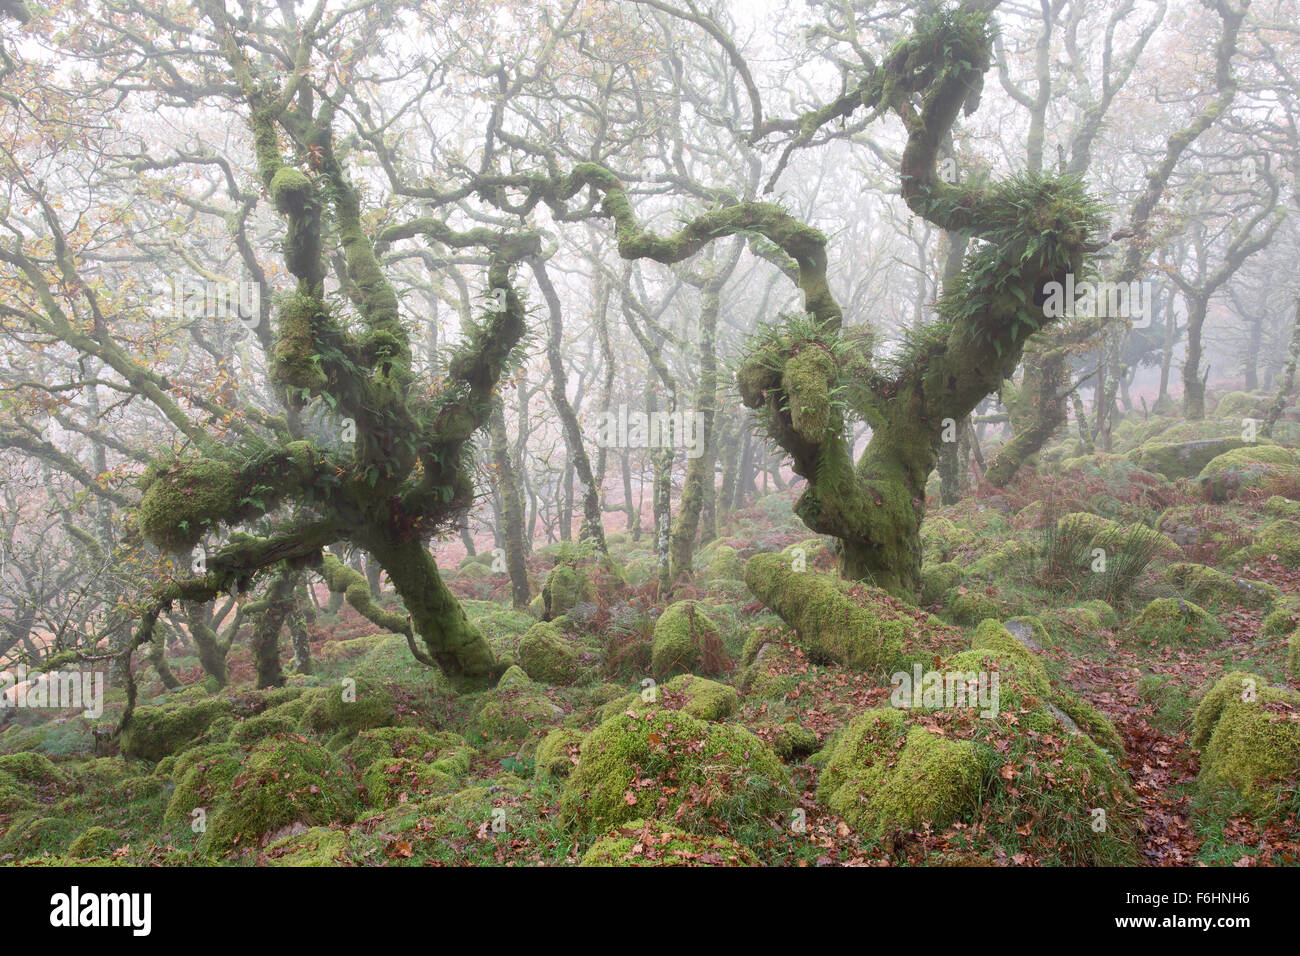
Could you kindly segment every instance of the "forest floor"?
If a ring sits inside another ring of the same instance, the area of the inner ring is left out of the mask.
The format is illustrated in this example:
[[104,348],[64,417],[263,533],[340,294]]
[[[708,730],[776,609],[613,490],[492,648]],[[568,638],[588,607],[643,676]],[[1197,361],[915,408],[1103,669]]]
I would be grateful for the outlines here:
[[[141,692],[131,731],[106,746],[94,732],[114,725],[125,702],[111,689],[102,715],[19,707],[0,731],[0,862],[105,865],[1010,865],[1254,866],[1300,864],[1300,457],[1300,425],[1289,421],[1267,453],[1233,440],[1236,411],[1197,424],[1134,415],[1117,430],[1115,454],[1096,454],[1065,441],[1004,489],[977,487],[952,507],[932,501],[925,524],[921,606],[908,605],[869,585],[839,581],[830,540],[812,537],[792,513],[795,490],[768,495],[726,518],[671,601],[656,598],[651,535],[610,530],[610,559],[567,543],[536,547],[528,560],[537,598],[529,609],[510,608],[507,577],[491,569],[491,555],[464,558],[447,579],[499,657],[514,664],[494,688],[456,694],[442,676],[413,660],[402,637],[383,633],[348,607],[318,611],[312,631],[313,674],[289,673],[284,687],[258,690],[245,641],[229,652],[230,683],[218,688],[187,645],[169,647],[168,666],[182,686],[168,691],[150,664],[136,660]],[[992,716],[959,700],[898,697],[900,680],[921,672],[995,679],[1001,699]],[[790,574],[761,601],[754,588],[758,555],[773,555]],[[1178,446],[1226,440],[1213,461],[1188,464]]]

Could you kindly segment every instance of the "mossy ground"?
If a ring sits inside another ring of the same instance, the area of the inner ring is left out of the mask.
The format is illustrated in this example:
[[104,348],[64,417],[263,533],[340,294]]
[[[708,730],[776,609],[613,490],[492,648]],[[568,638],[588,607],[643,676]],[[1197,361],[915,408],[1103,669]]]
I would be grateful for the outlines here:
[[[529,558],[534,592],[551,591],[538,614],[509,607],[509,582],[480,557],[449,582],[501,662],[514,664],[494,689],[463,694],[411,657],[403,636],[383,633],[350,610],[322,614],[312,637],[316,671],[275,692],[252,691],[252,658],[239,643],[230,654],[231,684],[218,694],[204,689],[196,659],[178,654],[171,664],[186,686],[168,693],[146,666],[132,733],[97,753],[94,723],[74,714],[16,712],[0,731],[0,860],[158,865],[792,865],[821,863],[988,864],[1297,863],[1293,737],[1300,660],[1300,580],[1292,544],[1300,503],[1249,484],[1209,502],[1196,475],[1169,481],[1128,456],[1137,447],[1230,437],[1231,431],[1125,420],[1111,456],[1044,452],[1061,474],[1026,473],[1006,489],[928,512],[919,607],[867,585],[837,580],[835,552],[790,514],[792,493],[772,495],[726,518],[674,601],[656,600],[631,569],[653,566],[652,540],[610,536],[623,581],[594,559],[557,546]],[[1048,525],[1069,514],[1091,514],[1087,546],[1110,528],[1162,535],[1159,549],[1116,597],[1086,563],[1048,573]],[[892,708],[890,675],[914,668],[998,673],[1002,702],[993,720],[965,708]],[[1262,703],[1222,700],[1215,717],[1214,687],[1254,674]],[[98,724],[111,727],[125,703],[113,690]],[[1093,829],[1097,810],[1106,810],[1106,829]]]

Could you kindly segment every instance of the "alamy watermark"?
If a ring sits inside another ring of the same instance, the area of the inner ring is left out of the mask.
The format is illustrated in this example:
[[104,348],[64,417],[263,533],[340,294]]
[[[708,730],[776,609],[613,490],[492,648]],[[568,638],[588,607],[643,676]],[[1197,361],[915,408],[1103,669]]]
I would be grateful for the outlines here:
[[615,410],[606,410],[598,413],[596,447],[625,449],[646,448],[684,448],[688,458],[698,458],[704,454],[704,421],[702,412],[651,412],[629,411],[628,405],[621,405]]
[[251,280],[229,281],[203,279],[190,276],[175,276],[168,282],[154,288],[153,308],[156,313],[175,318],[196,319],[200,318],[235,319],[250,330],[256,329],[260,322],[263,291],[261,283]]
[[1153,299],[1151,282],[1147,280],[1119,283],[1108,281],[1095,282],[1087,280],[1076,283],[1074,273],[1067,273],[1064,283],[1054,281],[1044,284],[1043,314],[1048,318],[1079,317],[1127,318],[1131,320],[1135,329],[1150,326]]
[[980,708],[979,716],[983,718],[996,718],[999,710],[999,676],[996,672],[978,671],[925,671],[920,664],[915,664],[911,673],[900,671],[891,675],[891,683],[894,688],[890,699],[893,707],[904,709],[917,706],[933,709],[965,707]]
[[92,671],[31,672],[22,664],[15,669],[0,671],[0,710],[13,707],[29,709],[54,709],[61,710],[83,708],[85,717],[96,719],[102,715],[104,698],[104,673]]

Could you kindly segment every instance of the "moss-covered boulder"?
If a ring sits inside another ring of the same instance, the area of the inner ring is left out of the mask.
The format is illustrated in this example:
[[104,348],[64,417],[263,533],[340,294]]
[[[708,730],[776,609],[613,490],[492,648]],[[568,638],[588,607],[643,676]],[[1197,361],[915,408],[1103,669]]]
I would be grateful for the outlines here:
[[678,710],[703,720],[722,720],[732,715],[739,707],[741,697],[735,688],[706,678],[687,674],[679,675],[662,685],[623,695],[609,701],[600,711],[600,719],[605,720],[626,712],[639,713],[659,707]]
[[1300,484],[1300,472],[1294,452],[1277,445],[1247,445],[1224,453],[1209,461],[1201,470],[1198,481],[1207,499],[1213,502],[1224,502],[1239,496],[1243,490],[1267,487],[1271,483],[1294,487]]
[[539,622],[532,626],[521,640],[518,649],[518,656],[520,664],[531,679],[538,682],[559,685],[571,684],[578,675],[578,652],[565,638],[559,629],[553,623]]
[[1222,641],[1228,636],[1225,628],[1212,616],[1197,604],[1178,598],[1158,598],[1149,603],[1131,625],[1130,632],[1136,639],[1164,644],[1193,644]]
[[1265,413],[1270,399],[1266,396],[1257,395],[1244,391],[1232,391],[1221,396],[1215,405],[1213,414],[1218,418],[1223,418],[1236,420],[1249,417],[1257,417]]
[[764,739],[769,740],[774,752],[783,760],[790,761],[809,756],[819,749],[819,740],[814,732],[794,722],[786,722],[766,728],[758,728]]
[[1296,810],[1296,794],[1300,779],[1300,694],[1288,688],[1269,686],[1261,676],[1236,670],[1221,677],[1206,691],[1194,715],[1192,745],[1202,749],[1200,781],[1208,787],[1228,786],[1236,790],[1255,813],[1264,816],[1281,815]]
[[351,823],[359,806],[357,787],[351,775],[337,758],[322,747],[295,734],[264,741],[251,750],[244,759],[225,799],[210,818],[204,842],[211,851],[222,852],[258,844],[263,836],[293,824],[324,825],[334,822]]
[[977,538],[972,531],[958,526],[950,519],[941,515],[928,515],[922,523],[920,533],[924,560],[936,564],[948,562],[959,551],[972,548],[977,544]]
[[740,707],[740,695],[734,687],[693,675],[679,675],[660,688],[660,692],[670,700],[679,694],[683,700],[679,709],[691,716],[710,721],[723,720],[730,716]]
[[564,782],[560,803],[561,820],[569,829],[596,834],[645,815],[666,818],[693,832],[708,831],[714,818],[730,824],[753,821],[789,808],[789,775],[772,749],[753,734],[740,727],[703,721],[678,711],[659,708],[640,714],[620,714],[602,723],[582,744],[578,765]]
[[316,732],[335,731],[350,735],[362,730],[392,725],[397,722],[396,702],[386,687],[372,680],[344,678],[336,686],[317,689],[306,695],[308,701],[303,707],[300,725],[305,729]]
[[1237,554],[1241,557],[1249,560],[1258,559],[1275,559],[1282,563],[1293,567],[1300,566],[1300,520],[1290,519],[1279,519],[1266,525],[1255,534],[1252,544]]
[[495,687],[481,695],[474,713],[474,727],[485,739],[493,741],[517,741],[543,733],[563,715],[563,711],[545,695],[543,687],[530,679],[520,666],[511,666],[502,676]]
[[225,798],[239,772],[247,750],[234,743],[217,743],[194,748],[178,756],[168,771],[174,785],[163,816],[163,823],[170,828],[185,826],[193,827],[199,818],[195,816],[195,811],[203,809],[203,817]]
[[262,857],[267,865],[282,867],[331,867],[346,864],[351,844],[346,830],[317,826],[283,838],[267,846]]
[[765,699],[780,699],[792,692],[810,675],[810,663],[802,648],[796,645],[778,641],[756,641],[751,661],[742,671],[738,679],[738,686],[748,696]]
[[874,709],[858,716],[837,736],[818,785],[818,799],[856,829],[879,837],[896,828],[915,829],[927,822],[940,829],[973,809],[980,797],[983,778],[990,756],[970,741],[945,739],[919,726],[909,726],[905,712],[892,709]]
[[752,866],[758,863],[749,850],[742,845],[722,836],[690,833],[659,820],[637,819],[614,829],[596,842],[581,859],[580,867],[694,866]]
[[1268,607],[1280,595],[1278,588],[1265,582],[1227,575],[1213,568],[1198,564],[1181,562],[1169,566],[1166,570],[1167,579],[1189,598],[1201,604],[1231,606]]
[[954,562],[946,562],[938,564],[927,565],[922,568],[920,597],[923,604],[930,605],[939,603],[947,592],[961,584],[965,576],[965,571]]
[[1282,637],[1288,635],[1300,625],[1300,594],[1292,594],[1280,595],[1272,610],[1264,619],[1261,625],[1261,635],[1268,637]]
[[547,575],[541,594],[545,620],[550,621],[567,613],[580,603],[589,599],[591,585],[584,571],[575,565],[568,563],[562,563],[555,566]]
[[968,626],[975,625],[986,619],[1000,619],[1006,616],[1009,609],[1006,603],[1000,599],[981,591],[959,588],[952,591],[945,597],[946,613],[957,624]]
[[95,825],[86,829],[69,844],[67,850],[69,856],[78,859],[86,859],[107,856],[121,841],[117,833],[104,827]]
[[567,728],[558,728],[549,732],[538,745],[534,755],[534,774],[539,779],[546,777],[559,780],[567,777],[577,763],[581,745],[586,735],[578,730]]
[[415,727],[387,727],[364,731],[340,754],[344,762],[356,768],[369,805],[381,808],[454,790],[463,775],[468,772],[474,751],[459,734],[448,732],[431,733]]
[[121,747],[123,755],[154,761],[158,761],[170,754],[178,753],[199,739],[217,719],[231,715],[233,708],[231,702],[223,698],[213,698],[196,702],[186,701],[158,706],[144,706],[136,708],[121,735]]
[[716,582],[743,578],[744,561],[740,556],[736,549],[724,544],[718,544],[710,550],[704,572],[704,580],[708,582]]
[[703,674],[716,674],[727,666],[725,651],[717,626],[704,611],[704,605],[696,601],[688,600],[674,603],[664,610],[655,625],[652,652],[652,670],[658,676],[697,671]]
[[[886,618],[879,610],[855,600],[844,583],[831,576],[812,571],[794,572],[789,562],[777,555],[759,553],[746,563],[745,580],[750,591],[795,630],[812,658],[859,669],[871,669],[886,666],[898,657],[908,630],[903,620]],[[889,597],[876,589],[859,586],[853,592],[870,602],[878,596],[883,605]]]
[[19,752],[0,755],[0,772],[18,781],[32,785],[45,785],[58,784],[66,781],[66,775],[56,764],[43,754],[27,752]]
[[1172,480],[1197,476],[1210,461],[1234,449],[1243,447],[1246,443],[1239,438],[1211,438],[1201,440],[1172,443],[1155,442],[1144,445],[1129,453],[1128,457],[1145,470],[1154,472]]

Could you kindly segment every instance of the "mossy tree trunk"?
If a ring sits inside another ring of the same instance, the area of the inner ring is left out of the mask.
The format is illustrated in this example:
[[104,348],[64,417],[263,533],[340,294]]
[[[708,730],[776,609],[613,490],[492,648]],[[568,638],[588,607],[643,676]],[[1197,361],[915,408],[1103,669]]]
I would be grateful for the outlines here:
[[1268,409],[1260,431],[1265,437],[1271,437],[1274,427],[1284,411],[1295,387],[1297,367],[1300,362],[1300,298],[1297,298],[1294,307],[1294,315],[1287,358],[1278,382],[1276,394]]
[[[245,588],[276,565],[293,570],[330,563],[323,550],[342,540],[360,544],[378,561],[412,614],[408,628],[424,641],[420,659],[437,664],[454,679],[482,683],[498,670],[491,649],[446,588],[424,543],[433,533],[454,528],[473,501],[471,440],[488,419],[493,392],[515,360],[525,326],[525,310],[510,280],[512,267],[540,253],[540,236],[478,227],[461,232],[439,219],[421,218],[389,226],[372,239],[363,226],[361,198],[336,151],[333,129],[335,100],[315,96],[304,81],[323,23],[309,18],[295,47],[301,68],[282,75],[249,55],[225,6],[212,0],[201,5],[249,113],[260,180],[285,225],[284,262],[297,287],[278,309],[273,337],[266,337],[272,376],[293,413],[318,398],[337,412],[353,442],[340,453],[295,438],[285,421],[262,417],[267,432],[239,449],[211,439],[150,382],[150,395],[200,451],[198,456],[155,462],[145,476],[137,521],[147,539],[169,552],[187,553],[199,543],[205,530],[224,525],[233,528],[288,511],[265,538],[238,533],[206,560],[206,573],[159,587],[134,635],[131,650],[153,640],[158,616],[175,601],[202,601]],[[417,388],[409,335],[400,313],[397,296],[380,265],[380,256],[391,243],[419,236],[455,249],[488,249],[487,285],[493,305],[469,326],[431,389]],[[326,260],[335,263],[353,314],[345,317],[326,295]],[[350,603],[371,604],[369,586],[360,574],[347,588]],[[268,652],[258,682],[274,682]],[[296,159],[281,151],[286,136]]]
[[511,582],[512,603],[515,608],[526,608],[531,598],[524,546],[524,513],[522,491],[508,448],[503,402],[497,396],[493,402],[491,425],[491,450],[501,502],[503,542],[506,561],[506,569]]
[[700,444],[700,454],[687,460],[679,510],[672,534],[670,562],[672,582],[677,582],[689,571],[706,499],[714,493],[714,463],[717,372],[716,335],[723,287],[734,271],[742,245],[736,242],[731,255],[712,274],[698,283],[701,293],[701,305],[699,323],[699,373],[692,412],[699,416],[699,427],[702,433],[694,436]]
[[[937,149],[964,104],[974,102],[989,62],[988,14],[965,6],[923,15],[915,35],[897,45],[879,71],[833,107],[809,116],[801,127],[814,129],[862,106],[889,108],[901,118],[909,135],[900,170],[903,197],[913,211],[941,228],[982,241],[943,292],[940,324],[918,338],[911,351],[888,372],[873,366],[871,336],[861,329],[842,330],[842,313],[827,283],[825,237],[771,204],[744,202],[705,212],[672,236],[653,235],[639,224],[620,182],[604,168],[584,164],[550,188],[555,203],[589,186],[603,195],[602,210],[615,220],[621,256],[679,263],[716,238],[742,233],[766,239],[765,257],[777,262],[803,292],[806,316],[790,318],[760,340],[737,374],[742,401],[760,412],[767,434],[791,456],[794,471],[809,483],[795,510],[810,529],[839,538],[844,574],[870,580],[914,600],[920,572],[919,527],[924,514],[924,486],[935,465],[945,418],[959,422],[1013,371],[1028,337],[1049,321],[1042,308],[1045,284],[1078,270],[1101,221],[1094,204],[1074,177],[1025,177],[985,189],[946,184],[936,173]],[[855,465],[845,434],[849,413],[873,428],[871,440]]]
[[246,607],[245,611],[254,621],[250,643],[256,670],[256,688],[282,687],[285,682],[279,648],[281,630],[295,608],[295,594],[302,577],[301,572],[285,567],[276,570],[271,577],[264,596]]

